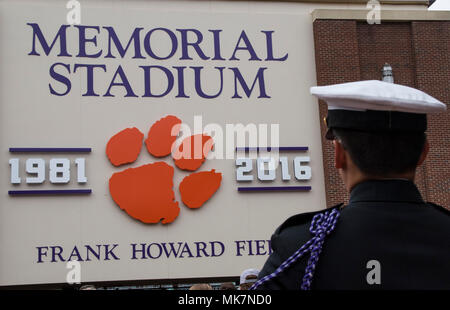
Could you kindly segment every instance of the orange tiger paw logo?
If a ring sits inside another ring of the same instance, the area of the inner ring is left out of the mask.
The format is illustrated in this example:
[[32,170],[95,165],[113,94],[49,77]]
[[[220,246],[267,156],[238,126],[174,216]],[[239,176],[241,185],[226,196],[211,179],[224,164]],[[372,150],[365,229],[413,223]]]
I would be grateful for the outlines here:
[[[115,203],[130,216],[144,223],[171,223],[176,219],[180,211],[179,203],[175,199],[173,179],[175,168],[163,161],[157,161],[134,168],[129,168],[113,174],[109,180],[109,186],[110,194]],[[192,135],[184,139],[178,147],[173,148],[182,122],[179,118],[169,115],[157,121],[151,126],[145,141],[146,150],[153,156],[159,158],[171,155],[175,165],[179,170],[196,171],[204,162],[208,153],[213,147],[213,140],[210,136],[203,134]],[[200,208],[213,196],[220,186],[223,175],[212,170],[208,171],[194,172],[184,178],[179,185],[179,191],[183,204],[190,208]],[[116,167],[135,162],[139,155],[143,146],[144,134],[134,127],[122,130],[109,139],[106,148],[106,154],[110,162]]]

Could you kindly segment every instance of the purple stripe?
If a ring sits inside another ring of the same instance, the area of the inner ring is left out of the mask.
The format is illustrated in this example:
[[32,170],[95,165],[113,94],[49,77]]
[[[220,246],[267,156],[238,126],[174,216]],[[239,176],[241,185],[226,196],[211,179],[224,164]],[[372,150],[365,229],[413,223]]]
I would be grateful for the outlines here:
[[70,190],[14,190],[8,191],[8,194],[12,196],[25,195],[62,195],[83,194],[91,194],[93,190],[89,189],[72,189]]
[[309,191],[312,189],[311,186],[270,186],[268,187],[238,187],[238,191],[241,192],[246,192],[265,191]]
[[309,149],[309,147],[305,146],[298,146],[294,147],[236,147],[236,151],[269,151],[273,150],[284,151],[308,151]]
[[92,149],[90,148],[9,148],[9,152],[14,153],[19,153],[17,152],[26,153],[32,152],[37,153],[55,152],[60,153],[88,153],[92,151]]

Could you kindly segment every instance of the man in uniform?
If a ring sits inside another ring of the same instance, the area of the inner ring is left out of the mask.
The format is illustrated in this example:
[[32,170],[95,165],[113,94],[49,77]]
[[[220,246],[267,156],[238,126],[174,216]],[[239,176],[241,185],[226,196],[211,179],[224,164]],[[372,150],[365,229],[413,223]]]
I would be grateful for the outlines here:
[[285,221],[274,233],[271,240],[273,251],[260,273],[253,289],[450,289],[450,212],[443,207],[424,201],[414,182],[416,168],[425,160],[429,147],[425,133],[427,125],[426,114],[445,111],[445,104],[416,89],[400,85],[378,81],[362,81],[311,88],[311,93],[328,104],[327,131],[326,138],[333,141],[335,152],[335,165],[350,195],[349,204],[335,206],[324,211],[296,215]]

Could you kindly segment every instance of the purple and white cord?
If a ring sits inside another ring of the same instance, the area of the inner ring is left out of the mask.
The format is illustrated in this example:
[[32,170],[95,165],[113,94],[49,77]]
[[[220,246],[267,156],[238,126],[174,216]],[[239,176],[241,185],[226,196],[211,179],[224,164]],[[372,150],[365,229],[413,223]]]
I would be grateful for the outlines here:
[[314,216],[309,230],[314,236],[308,241],[286,260],[272,273],[257,281],[249,290],[254,290],[264,283],[276,277],[303,256],[307,252],[311,253],[306,267],[305,272],[300,289],[303,290],[310,290],[315,270],[326,236],[332,232],[335,228],[337,220],[340,214],[339,208],[333,208],[335,209],[325,211]]

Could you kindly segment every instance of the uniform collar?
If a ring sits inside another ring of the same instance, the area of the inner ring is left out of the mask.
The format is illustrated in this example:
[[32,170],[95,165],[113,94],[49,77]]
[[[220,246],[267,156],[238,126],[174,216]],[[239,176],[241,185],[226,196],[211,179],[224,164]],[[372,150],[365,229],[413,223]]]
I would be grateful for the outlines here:
[[415,184],[409,180],[399,179],[388,179],[384,180],[373,180],[365,181],[356,185],[351,191],[349,203],[368,201],[378,201],[397,202],[424,203],[421,195]]

